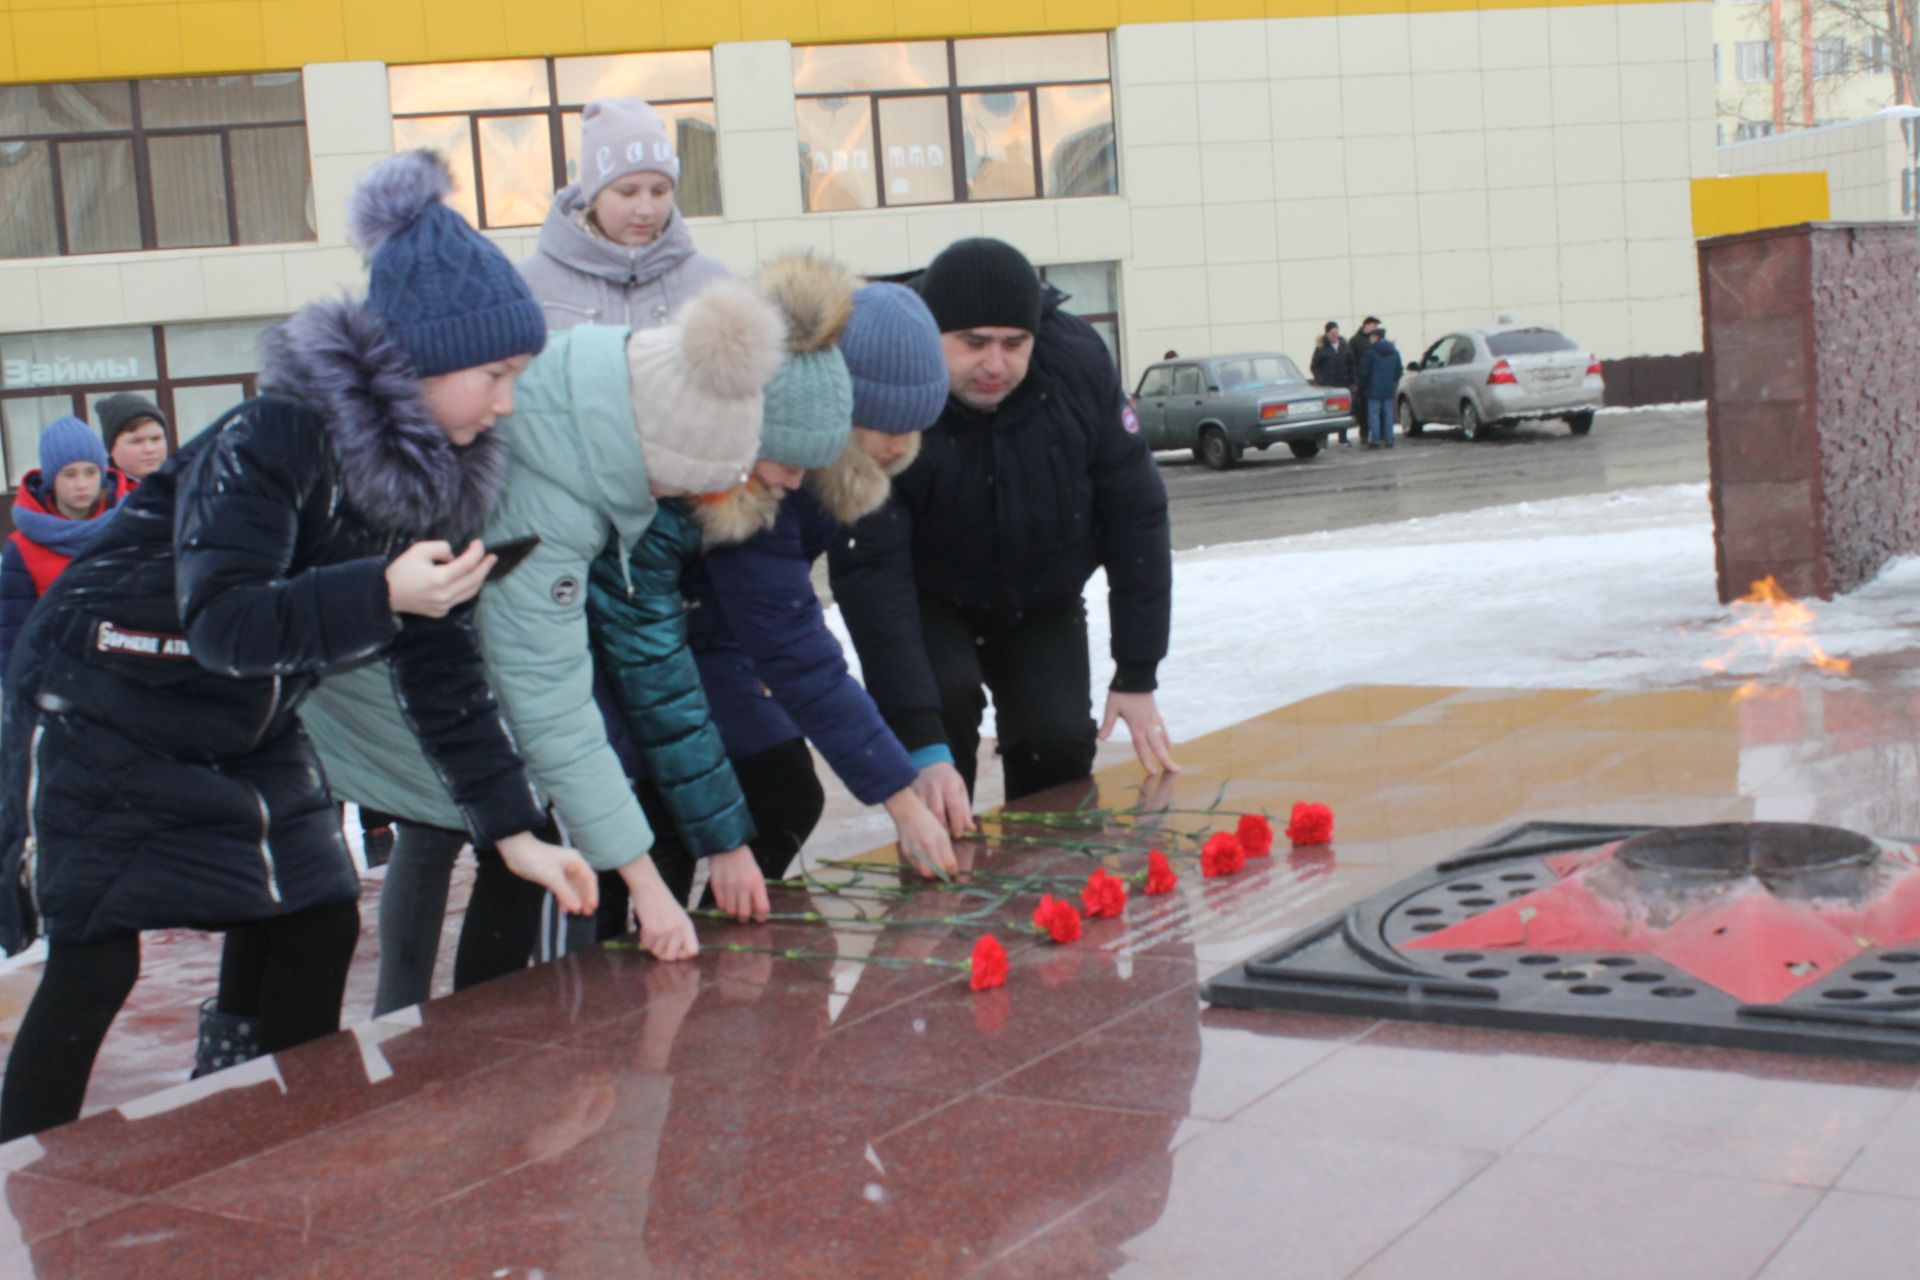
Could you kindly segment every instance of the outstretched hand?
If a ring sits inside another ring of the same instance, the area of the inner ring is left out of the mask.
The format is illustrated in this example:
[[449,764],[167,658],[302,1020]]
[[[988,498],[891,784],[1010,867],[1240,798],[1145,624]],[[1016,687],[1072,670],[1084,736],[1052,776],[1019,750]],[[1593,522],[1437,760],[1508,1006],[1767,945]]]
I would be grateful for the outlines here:
[[949,762],[936,762],[921,769],[911,788],[935,818],[943,822],[952,836],[956,837],[975,830],[976,826],[966,785],[957,768]]
[[1152,692],[1128,693],[1110,691],[1099,736],[1100,741],[1108,740],[1117,721],[1125,721],[1139,762],[1148,774],[1180,772],[1180,768],[1171,755],[1170,733],[1160,715]]
[[540,885],[551,893],[567,913],[590,916],[598,907],[598,877],[584,858],[572,848],[547,843],[527,832],[500,839],[497,849],[508,869],[521,878]]

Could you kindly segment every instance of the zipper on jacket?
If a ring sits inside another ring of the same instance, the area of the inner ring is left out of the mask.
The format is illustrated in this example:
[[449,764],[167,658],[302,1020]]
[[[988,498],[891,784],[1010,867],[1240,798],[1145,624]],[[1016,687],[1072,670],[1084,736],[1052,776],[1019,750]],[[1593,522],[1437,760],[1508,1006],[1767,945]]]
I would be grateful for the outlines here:
[[27,850],[23,866],[28,894],[36,916],[44,919],[38,892],[38,846],[35,814],[40,773],[40,752],[45,730],[44,722],[36,720],[29,748],[29,775],[26,799],[26,828]]
[[250,741],[249,749],[257,747],[272,723],[277,710],[282,688],[282,677],[276,674],[272,679],[272,694],[267,712]]
[[277,878],[277,870],[270,847],[270,812],[263,794],[253,784],[247,784],[255,799],[260,821],[259,853],[266,873],[268,890],[271,898],[277,904],[283,901]]

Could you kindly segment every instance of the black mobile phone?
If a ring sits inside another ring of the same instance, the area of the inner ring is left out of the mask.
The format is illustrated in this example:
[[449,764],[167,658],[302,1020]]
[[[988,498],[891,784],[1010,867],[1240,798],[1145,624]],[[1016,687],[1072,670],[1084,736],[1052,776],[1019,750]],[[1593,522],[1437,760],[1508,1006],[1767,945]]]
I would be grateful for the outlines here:
[[486,552],[498,558],[488,575],[487,582],[494,582],[502,579],[514,571],[540,543],[538,535],[526,535],[485,546]]

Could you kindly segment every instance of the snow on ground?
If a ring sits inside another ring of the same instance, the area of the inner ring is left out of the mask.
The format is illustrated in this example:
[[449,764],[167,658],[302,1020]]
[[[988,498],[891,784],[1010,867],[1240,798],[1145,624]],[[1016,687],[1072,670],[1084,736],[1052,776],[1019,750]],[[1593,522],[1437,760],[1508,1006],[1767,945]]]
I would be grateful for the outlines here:
[[[1711,517],[1705,484],[1689,484],[1519,504],[1415,520],[1176,553],[1171,657],[1161,666],[1159,704],[1177,742],[1350,683],[1555,687],[1648,688],[1703,684],[1707,659],[1729,652],[1734,643],[1721,633],[1733,616],[1716,598]],[[1813,601],[1812,635],[1830,655],[1851,658],[1909,648],[1920,631],[1920,557],[1891,563],[1870,585],[1830,603]],[[1099,574],[1087,587],[1096,713],[1109,675],[1105,579]],[[1765,671],[1772,655],[1741,651],[1730,666],[1735,677]],[[836,609],[830,620],[853,658]]]

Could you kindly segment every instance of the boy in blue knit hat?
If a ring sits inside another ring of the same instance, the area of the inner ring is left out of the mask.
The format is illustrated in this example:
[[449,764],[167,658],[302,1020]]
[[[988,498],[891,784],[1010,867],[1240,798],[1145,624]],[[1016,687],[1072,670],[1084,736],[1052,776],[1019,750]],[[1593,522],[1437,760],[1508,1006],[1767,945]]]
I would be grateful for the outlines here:
[[15,529],[0,556],[0,680],[4,675],[15,641],[34,606],[76,554],[98,535],[121,497],[133,487],[111,467],[101,438],[78,418],[63,415],[44,429],[39,440],[39,468],[23,477],[12,512]]

